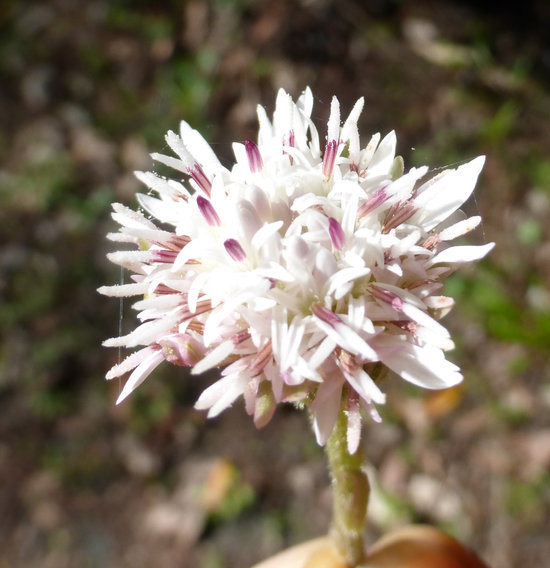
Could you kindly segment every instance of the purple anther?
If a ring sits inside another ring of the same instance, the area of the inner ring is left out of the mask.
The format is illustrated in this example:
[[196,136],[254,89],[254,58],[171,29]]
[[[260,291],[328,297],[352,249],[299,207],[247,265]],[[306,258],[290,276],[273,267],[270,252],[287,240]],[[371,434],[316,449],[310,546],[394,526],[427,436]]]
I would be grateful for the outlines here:
[[312,308],[312,313],[317,317],[334,328],[338,324],[342,323],[342,320],[333,312],[321,304],[315,304]]
[[329,222],[329,232],[334,248],[341,251],[345,243],[345,235],[341,225],[335,218],[330,217],[328,220]]
[[403,300],[398,296],[394,293],[390,291],[375,285],[371,285],[369,289],[372,296],[377,299],[389,305],[397,311],[401,312],[403,308]]
[[201,196],[197,196],[197,204],[200,211],[207,223],[211,226],[219,226],[221,223],[220,219],[212,205],[210,201]]
[[251,173],[255,173],[261,171],[263,168],[263,163],[261,155],[258,146],[253,142],[248,139],[245,143],[245,147]]
[[326,145],[325,151],[323,159],[323,165],[322,170],[324,175],[328,180],[332,175],[336,158],[338,146],[338,140],[329,140]]
[[208,178],[204,172],[202,168],[198,163],[194,163],[193,166],[188,167],[187,170],[189,174],[192,178],[207,195],[210,196],[211,190],[211,182]]
[[247,257],[245,252],[237,240],[231,238],[224,241],[224,246],[227,252],[235,262],[242,262]]

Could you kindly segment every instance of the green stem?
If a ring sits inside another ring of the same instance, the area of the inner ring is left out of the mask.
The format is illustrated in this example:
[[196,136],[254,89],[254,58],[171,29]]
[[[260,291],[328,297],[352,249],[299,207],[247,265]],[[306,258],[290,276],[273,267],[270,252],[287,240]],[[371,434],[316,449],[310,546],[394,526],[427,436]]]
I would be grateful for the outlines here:
[[362,448],[358,449],[355,454],[349,455],[347,441],[347,427],[348,419],[344,404],[341,409],[334,429],[326,445],[326,450],[332,482],[333,496],[333,515],[331,531],[331,535],[340,553],[350,568],[360,565],[365,559],[364,531],[366,526],[366,517],[369,494],[369,485],[367,476],[363,469],[364,465],[364,457]]

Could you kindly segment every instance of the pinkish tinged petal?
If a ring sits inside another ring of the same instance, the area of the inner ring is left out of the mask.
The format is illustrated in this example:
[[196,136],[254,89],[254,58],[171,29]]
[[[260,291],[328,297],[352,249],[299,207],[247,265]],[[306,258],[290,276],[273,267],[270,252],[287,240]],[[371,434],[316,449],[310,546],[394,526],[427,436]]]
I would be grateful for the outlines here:
[[325,177],[329,180],[332,174],[334,167],[337,154],[338,144],[338,140],[329,140],[327,143],[323,159],[323,166],[322,170]]
[[329,223],[329,233],[334,247],[338,250],[342,250],[345,243],[345,235],[343,230],[339,222],[334,218],[331,217],[328,219]]
[[202,215],[206,221],[210,226],[220,226],[221,224],[220,219],[210,201],[201,196],[197,196],[197,204],[200,211]]
[[245,143],[245,148],[249,164],[250,172],[255,173],[260,172],[263,168],[263,163],[261,155],[258,146],[253,142],[248,139]]
[[210,196],[212,186],[210,181],[204,172],[202,168],[198,163],[194,163],[191,167],[188,168],[188,173],[204,192],[209,196]]
[[294,147],[295,145],[295,138],[294,131],[290,130],[287,134],[284,135],[282,140],[283,146],[287,146]]
[[358,219],[365,217],[369,213],[373,211],[387,200],[390,197],[385,188],[382,188],[369,197],[363,204],[359,207],[357,215]]
[[315,304],[312,308],[312,313],[324,322],[328,324],[332,327],[335,327],[337,324],[342,323],[342,320],[333,312],[320,304]]
[[[282,139],[283,148],[286,146],[289,147],[294,147],[295,145],[295,138],[294,131],[290,130],[287,134],[285,134]],[[287,155],[288,155],[290,162],[291,165],[294,164],[294,160],[292,156],[285,150],[283,149],[283,153]]]
[[237,262],[241,262],[246,259],[246,254],[237,240],[231,238],[224,241],[224,246],[227,252],[231,257],[231,258]]
[[162,348],[162,352],[165,360],[175,365],[193,367],[197,362],[203,358],[205,350],[201,343],[190,335],[186,333],[184,334],[176,334],[164,337],[158,342]]
[[394,293],[390,291],[375,285],[371,285],[369,289],[372,296],[381,301],[389,305],[397,311],[402,311],[403,307],[403,300],[398,296]]

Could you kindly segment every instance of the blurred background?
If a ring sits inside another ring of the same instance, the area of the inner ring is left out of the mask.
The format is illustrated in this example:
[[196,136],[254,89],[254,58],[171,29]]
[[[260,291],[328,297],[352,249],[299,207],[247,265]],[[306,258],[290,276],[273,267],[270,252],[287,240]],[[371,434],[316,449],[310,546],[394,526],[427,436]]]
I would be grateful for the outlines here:
[[433,168],[487,154],[487,163],[466,212],[483,215],[484,223],[470,241],[498,243],[487,260],[454,275],[447,286],[458,305],[446,319],[458,347],[449,357],[463,367],[464,385],[441,393],[427,393],[392,380],[382,425],[368,424],[364,438],[373,487],[369,539],[408,522],[434,523],[473,547],[494,567],[547,566],[550,522],[550,47],[550,5],[544,0],[523,2],[506,10],[502,3],[441,0],[202,0],[154,2],[150,0],[4,0],[0,7],[0,562],[1,568],[162,567],[244,568],[291,544],[325,533],[330,517],[330,491],[323,453],[315,444],[305,415],[283,406],[270,425],[258,433],[240,403],[212,422],[191,407],[209,378],[187,376],[181,369],[163,365],[124,405],[114,406],[121,382],[105,383],[104,374],[122,354],[101,347],[101,341],[135,326],[131,305],[97,295],[96,287],[121,281],[120,271],[106,261],[106,232],[117,229],[109,214],[113,200],[136,207],[135,192],[142,189],[131,172],[152,167],[148,152],[165,150],[164,133],[184,119],[200,130],[228,166],[232,161],[230,141],[256,137],[255,105],[263,104],[270,114],[279,86],[296,96],[309,84],[315,96],[314,119],[322,134],[333,93],[339,97],[344,117],[360,95],[367,99],[360,128],[365,143],[373,132],[398,131],[398,150],[408,167],[427,163]]

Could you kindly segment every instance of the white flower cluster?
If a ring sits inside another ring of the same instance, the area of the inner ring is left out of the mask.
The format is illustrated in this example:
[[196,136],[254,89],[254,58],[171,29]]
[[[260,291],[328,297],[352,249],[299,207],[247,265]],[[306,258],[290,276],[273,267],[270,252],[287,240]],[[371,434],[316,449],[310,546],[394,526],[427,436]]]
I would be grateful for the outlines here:
[[324,445],[333,428],[344,397],[348,418],[348,448],[353,454],[360,440],[361,408],[379,421],[375,406],[386,400],[377,382],[379,368],[388,368],[405,380],[430,390],[454,386],[463,379],[458,367],[445,359],[444,351],[454,348],[448,332],[437,320],[453,307],[453,299],[439,295],[443,281],[459,264],[483,258],[494,246],[449,246],[449,241],[474,229],[481,222],[479,217],[457,220],[455,213],[471,194],[485,159],[481,157],[430,177],[426,166],[404,172],[401,158],[395,156],[396,137],[393,131],[382,139],[377,134],[362,148],[357,124],[364,102],[360,98],[341,127],[339,101],[332,100],[324,145],[311,119],[313,96],[308,88],[295,103],[282,89],[278,94],[272,122],[260,106],[258,143],[233,144],[236,162],[230,171],[222,165],[201,135],[182,121],[179,135],[170,131],[165,138],[176,157],[152,153],[153,159],[186,175],[184,183],[145,171],[135,174],[152,191],[137,196],[144,214],[115,203],[113,216],[122,228],[109,239],[135,245],[135,250],[114,252],[108,258],[131,271],[133,283],[99,288],[101,293],[112,296],[142,296],[134,306],[142,323],[127,336],[106,340],[105,346],[142,347],[109,371],[109,379],[132,371],[117,402],[124,400],[163,360],[191,367],[194,374],[222,366],[221,378],[204,391],[195,405],[214,417],[243,395],[247,411],[259,427],[268,423],[278,402],[300,400],[310,406],[317,442]]

